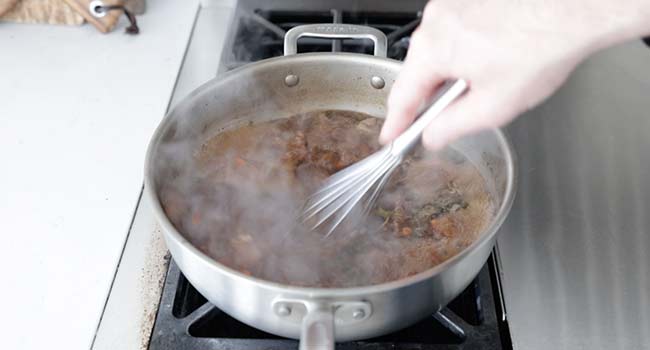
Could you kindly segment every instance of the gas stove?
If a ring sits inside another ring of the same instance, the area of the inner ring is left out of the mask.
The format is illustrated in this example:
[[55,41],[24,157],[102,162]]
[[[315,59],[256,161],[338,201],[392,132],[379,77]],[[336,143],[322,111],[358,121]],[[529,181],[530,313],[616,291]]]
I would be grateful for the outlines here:
[[[650,72],[647,68],[650,50],[637,40],[602,52],[583,64],[554,96],[507,128],[518,155],[520,176],[517,200],[499,235],[496,251],[472,285],[438,315],[432,315],[409,329],[379,338],[337,345],[343,349],[544,349],[650,349],[650,269],[650,216],[645,215],[650,207],[649,163],[638,161],[646,158],[650,143],[645,131],[650,129],[648,89]],[[138,204],[91,350],[136,349],[295,349],[298,342],[263,333],[240,323],[206,302],[183,277],[169,256],[149,201],[143,197]],[[380,29],[390,37],[390,57],[401,60],[408,49],[409,37],[425,1],[407,0],[330,0],[326,1],[268,0],[202,0],[171,101],[171,106],[212,77],[246,63],[282,54],[280,39],[285,31],[299,23],[334,22],[367,24]],[[325,40],[300,39],[299,51],[338,51],[369,52],[371,44],[360,41],[329,42]]]
[[[453,301],[443,310],[406,329],[376,338],[337,344],[337,349],[350,350],[354,349],[377,350],[389,349],[396,350],[408,349],[429,350],[447,349],[451,350],[476,349],[491,350],[512,349],[507,324],[501,316],[503,311],[499,296],[495,261],[491,258],[481,271],[476,279]],[[191,285],[172,261],[169,267],[161,301],[148,350],[188,349],[217,350],[244,349],[255,350],[275,350],[298,349],[298,341],[279,337],[256,329],[238,321],[211,304]]]
[[[221,56],[219,72],[224,72],[251,62],[283,55],[283,38],[286,31],[298,25],[317,23],[343,23],[373,26],[385,33],[388,39],[388,57],[403,61],[409,46],[410,36],[419,23],[424,1],[384,2],[379,5],[365,1],[328,1],[326,5],[321,1],[273,1],[239,0]],[[406,329],[374,339],[338,344],[337,349],[502,349],[511,349],[509,333],[502,306],[496,261],[493,256],[467,289],[443,310]],[[223,350],[227,349],[274,350],[298,348],[298,342],[262,332],[238,321],[208,302],[187,280],[172,261],[169,266],[149,346],[149,350],[184,349]],[[339,51],[372,54],[372,42],[363,40],[330,40],[306,38],[299,41],[299,52]]]
[[[369,10],[361,10],[357,2],[327,2],[328,6],[312,1],[309,7],[307,2],[285,1],[278,2],[244,1],[240,3],[235,24],[222,56],[222,69],[229,70],[254,61],[283,55],[283,43],[285,32],[297,25],[319,23],[340,23],[366,25],[379,29],[388,37],[388,58],[403,60],[408,49],[411,34],[420,22],[422,1],[414,1],[406,2],[410,7],[387,6],[387,4],[380,6],[374,5],[365,8]],[[299,41],[298,53],[328,51],[372,54],[372,42],[368,40],[331,40],[315,38],[304,38]],[[302,9],[298,10],[293,9],[298,3]]]

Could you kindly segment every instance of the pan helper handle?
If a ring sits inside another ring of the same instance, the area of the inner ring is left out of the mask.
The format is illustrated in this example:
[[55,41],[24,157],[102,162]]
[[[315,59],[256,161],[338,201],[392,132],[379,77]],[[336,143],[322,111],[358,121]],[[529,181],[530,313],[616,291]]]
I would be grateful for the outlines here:
[[301,333],[299,350],[334,350],[335,339],[334,330],[334,309],[332,305],[318,304],[311,307],[303,319]]
[[297,42],[299,38],[304,37],[326,38],[333,39],[368,39],[374,42],[374,56],[387,57],[387,38],[385,34],[378,29],[366,26],[359,25],[328,23],[323,24],[311,24],[298,26],[291,29],[286,33],[284,41],[284,56],[297,54]]

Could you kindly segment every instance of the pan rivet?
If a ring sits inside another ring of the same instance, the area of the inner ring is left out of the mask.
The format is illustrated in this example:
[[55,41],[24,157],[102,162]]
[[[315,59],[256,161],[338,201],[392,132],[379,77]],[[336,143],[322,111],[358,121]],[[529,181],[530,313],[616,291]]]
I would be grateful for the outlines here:
[[379,89],[380,89],[384,88],[385,84],[385,83],[384,79],[378,76],[373,76],[371,79],[371,84],[374,88]]
[[298,84],[299,82],[299,77],[296,75],[290,74],[285,77],[285,85],[289,86],[287,87],[292,87]]
[[279,307],[278,305],[277,311],[278,315],[283,316],[289,316],[291,313],[291,308],[285,305],[280,305]]
[[366,315],[364,310],[362,309],[358,309],[353,312],[352,317],[357,320],[363,319],[365,316]]

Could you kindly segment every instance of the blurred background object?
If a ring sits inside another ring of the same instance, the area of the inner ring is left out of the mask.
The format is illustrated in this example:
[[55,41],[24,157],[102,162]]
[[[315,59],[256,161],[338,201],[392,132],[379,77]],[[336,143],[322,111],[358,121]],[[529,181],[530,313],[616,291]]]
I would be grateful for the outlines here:
[[117,24],[121,15],[125,13],[124,8],[129,12],[127,16],[131,24],[126,31],[131,34],[137,33],[137,26],[134,26],[135,20],[134,15],[142,15],[145,10],[145,0],[17,0],[0,0],[0,22],[33,23],[67,25],[80,25],[87,21],[97,28],[101,33],[107,33],[113,30]]
[[84,18],[63,0],[0,0],[0,21],[22,23],[37,23],[67,25],[80,25],[84,23]]
[[145,13],[146,7],[145,3],[146,4],[145,0],[126,0],[125,3],[126,8],[131,12],[136,15],[140,15]]
[[10,10],[14,7],[17,0],[0,0],[0,16],[1,16],[5,13]]
[[124,0],[63,0],[67,3],[83,16],[86,21],[87,21],[97,28],[101,33],[108,33],[114,28],[118,21],[120,16],[123,12],[120,10],[103,10],[104,8],[114,6],[120,6],[124,5]]

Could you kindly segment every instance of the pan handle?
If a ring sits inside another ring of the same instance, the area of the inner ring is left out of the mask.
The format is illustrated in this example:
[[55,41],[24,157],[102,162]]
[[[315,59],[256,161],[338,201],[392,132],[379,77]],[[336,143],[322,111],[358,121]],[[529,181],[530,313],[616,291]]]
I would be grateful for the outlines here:
[[300,37],[311,37],[337,39],[369,39],[373,41],[374,45],[374,56],[387,57],[387,38],[384,33],[377,29],[368,26],[344,24],[327,23],[323,24],[315,24],[303,25],[292,28],[286,33],[284,41],[284,56],[297,54],[297,42]]
[[312,309],[307,311],[307,313],[303,319],[302,324],[299,350],[334,350],[335,339],[334,332],[334,311],[331,306],[323,305],[315,305]]

